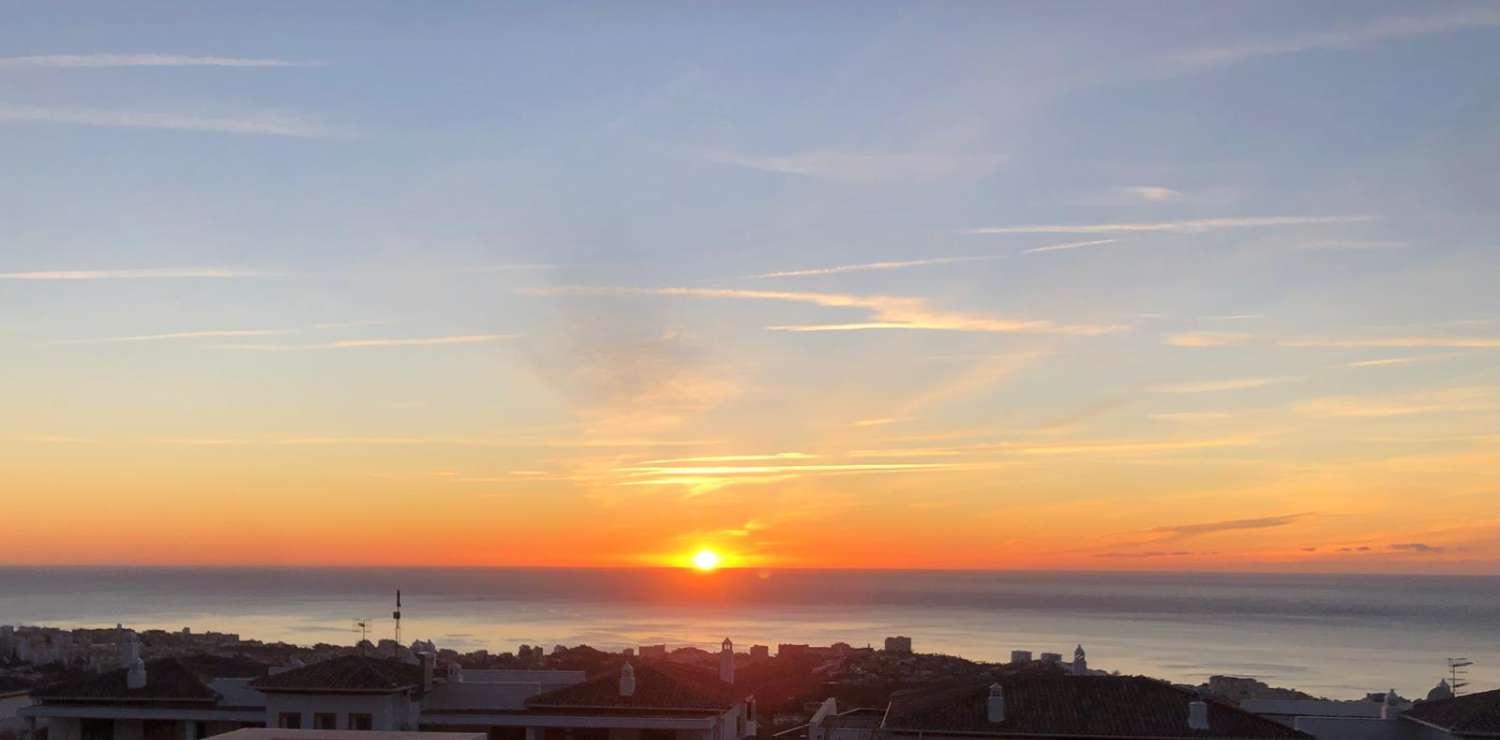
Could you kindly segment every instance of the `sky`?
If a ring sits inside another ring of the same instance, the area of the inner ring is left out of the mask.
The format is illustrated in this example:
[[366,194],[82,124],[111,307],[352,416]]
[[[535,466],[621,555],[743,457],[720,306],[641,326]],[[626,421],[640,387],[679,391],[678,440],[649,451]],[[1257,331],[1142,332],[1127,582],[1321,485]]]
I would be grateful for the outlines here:
[[0,563],[680,565],[706,547],[730,566],[1496,573],[1500,551],[1500,3],[1410,2],[404,4],[400,3],[39,3],[9,8],[0,45]]

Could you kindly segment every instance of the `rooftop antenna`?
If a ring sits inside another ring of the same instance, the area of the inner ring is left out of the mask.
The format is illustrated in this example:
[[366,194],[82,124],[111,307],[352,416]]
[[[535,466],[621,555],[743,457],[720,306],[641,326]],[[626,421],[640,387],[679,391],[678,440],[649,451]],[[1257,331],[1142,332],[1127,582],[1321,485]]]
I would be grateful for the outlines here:
[[393,613],[393,617],[395,625],[394,632],[395,646],[393,649],[393,657],[399,657],[399,651],[402,643],[401,638],[401,592],[399,588],[396,591],[396,607]]
[[1468,666],[1474,665],[1472,661],[1465,657],[1449,657],[1447,661],[1450,674],[1449,685],[1454,697],[1461,695],[1461,690],[1470,683],[1466,678]]
[[354,624],[355,628],[359,630],[361,634],[359,645],[358,644],[362,656],[365,650],[364,646],[367,641],[367,636],[370,626],[370,619],[355,619]]

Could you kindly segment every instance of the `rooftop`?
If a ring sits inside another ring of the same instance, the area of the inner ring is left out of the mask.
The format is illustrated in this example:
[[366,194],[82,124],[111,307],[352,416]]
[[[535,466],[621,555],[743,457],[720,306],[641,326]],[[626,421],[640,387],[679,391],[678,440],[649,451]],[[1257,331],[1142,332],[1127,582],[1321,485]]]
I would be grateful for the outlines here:
[[334,658],[295,669],[257,679],[251,683],[252,687],[264,692],[383,693],[392,693],[420,687],[423,681],[422,668],[398,660],[360,655],[351,655]]
[[889,732],[1007,736],[1170,738],[1309,738],[1296,730],[1227,705],[1207,701],[1209,730],[1195,730],[1188,727],[1189,705],[1194,696],[1169,684],[1142,677],[1061,675],[1022,673],[1000,678],[1005,700],[1005,720],[991,724],[986,716],[990,682],[893,695],[882,727]]
[[1468,736],[1500,736],[1500,689],[1446,699],[1419,703],[1404,713],[1405,717],[1442,728],[1455,735]]
[[606,708],[625,710],[647,709],[720,711],[728,709],[748,696],[750,692],[721,681],[714,672],[694,667],[663,662],[632,662],[636,686],[631,696],[622,696],[620,690],[620,670],[609,671],[582,683],[549,691],[526,700],[527,708],[549,709]]
[[146,684],[140,688],[129,688],[127,684],[127,670],[123,668],[101,674],[84,676],[68,679],[33,690],[32,697],[42,701],[79,701],[184,702],[216,702],[219,696],[207,686],[207,680],[178,658],[164,658],[146,662]]

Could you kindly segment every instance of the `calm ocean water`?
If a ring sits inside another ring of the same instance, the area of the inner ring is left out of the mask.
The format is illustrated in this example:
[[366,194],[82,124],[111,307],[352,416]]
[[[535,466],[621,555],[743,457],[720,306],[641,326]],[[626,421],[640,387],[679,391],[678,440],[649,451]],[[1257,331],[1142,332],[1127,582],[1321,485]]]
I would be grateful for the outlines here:
[[0,623],[155,628],[232,631],[251,638],[299,643],[356,641],[355,618],[373,618],[372,638],[390,637],[392,592],[399,587],[404,595],[403,639],[427,638],[452,649],[514,650],[519,644],[588,644],[608,650],[645,643],[713,647],[727,634],[741,646],[786,642],[876,644],[889,634],[912,635],[916,650],[1003,661],[1014,648],[1070,654],[1075,643],[1085,644],[1092,667],[1196,683],[1215,673],[1244,675],[1337,698],[1393,688],[1408,696],[1423,694],[1445,674],[1445,657],[1466,656],[1476,661],[1470,675],[1475,690],[1500,687],[1500,577],[1238,574],[1129,574],[974,572],[723,571],[709,575],[673,570],[513,569],[0,568]]

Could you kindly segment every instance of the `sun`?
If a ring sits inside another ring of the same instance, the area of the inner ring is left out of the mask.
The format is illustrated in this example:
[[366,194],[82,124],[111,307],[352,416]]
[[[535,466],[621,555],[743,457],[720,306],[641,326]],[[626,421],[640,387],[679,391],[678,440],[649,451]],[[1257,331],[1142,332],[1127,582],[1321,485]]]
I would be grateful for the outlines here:
[[700,571],[705,572],[713,571],[719,567],[720,561],[719,555],[713,551],[708,549],[704,549],[699,551],[692,556],[692,561],[693,567]]

